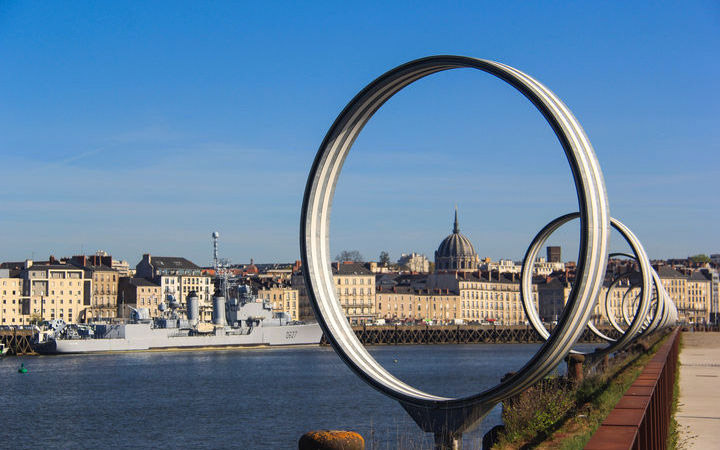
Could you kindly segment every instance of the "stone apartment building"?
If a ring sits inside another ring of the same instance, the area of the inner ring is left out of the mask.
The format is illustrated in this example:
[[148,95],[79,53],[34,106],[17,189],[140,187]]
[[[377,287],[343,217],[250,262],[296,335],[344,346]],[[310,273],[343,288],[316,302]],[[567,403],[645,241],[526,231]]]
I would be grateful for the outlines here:
[[428,273],[430,269],[430,263],[428,259],[425,255],[419,254],[413,252],[408,254],[403,253],[397,263],[399,266],[407,268],[407,270],[417,273]]
[[[360,324],[373,321],[375,317],[375,275],[361,263],[349,262],[336,262],[331,265],[336,293],[345,314],[351,324]],[[314,320],[314,315],[310,306],[301,270],[294,273],[292,279],[292,287],[298,290],[299,307],[298,305],[300,320]]]
[[[466,322],[486,322],[501,325],[521,325],[525,324],[526,319],[521,299],[519,277],[512,273],[478,272],[470,272],[438,273],[431,274],[428,278],[427,285],[428,289],[445,289],[449,292],[457,292],[460,300],[460,317]],[[533,283],[533,302],[538,309],[538,292],[537,285]]]
[[85,311],[85,321],[108,321],[116,317],[117,312],[118,286],[120,275],[117,270],[112,268],[113,260],[111,256],[103,252],[99,252],[93,255],[77,255],[65,261],[79,268],[85,270],[85,278],[92,279],[92,290],[90,296],[90,304]]
[[162,300],[167,303],[170,295],[185,308],[187,295],[191,292],[196,292],[199,300],[201,321],[212,321],[212,298],[215,288],[211,276],[203,274],[203,269],[183,257],[161,257],[144,254],[142,259],[136,266],[136,278],[144,278],[161,286]]
[[[688,275],[667,266],[661,265],[656,268],[662,284],[678,308],[680,322],[700,324],[711,322],[712,314],[718,307],[713,302],[715,292],[718,288],[717,275],[705,269],[695,270]],[[619,279],[617,283],[611,284],[614,278],[620,276],[619,272],[609,273],[601,289],[595,308],[593,319],[597,325],[609,326],[608,313],[612,316],[618,325],[624,329],[627,325],[624,316],[631,321],[637,306],[641,292],[642,281],[639,272],[634,271],[626,277]],[[557,311],[562,311],[562,307],[557,303],[559,291],[554,292],[551,306],[542,284],[540,288],[541,298],[541,317],[547,317]],[[566,303],[571,288],[567,284],[564,288],[562,306]]]
[[29,299],[24,296],[24,281],[15,270],[4,269],[0,269],[0,325],[7,325],[12,326],[28,324],[30,318],[29,303]]
[[564,280],[557,277],[538,277],[533,281],[537,284],[538,300],[538,311],[541,318],[544,322],[551,323],[560,319],[571,289],[570,285]]
[[679,320],[682,322],[696,324],[710,323],[711,312],[718,307],[712,305],[713,293],[716,288],[713,284],[712,273],[706,270],[695,270],[687,275],[667,266],[658,266],[657,271],[663,285],[675,303],[678,309]]
[[59,263],[52,259],[46,264],[34,264],[32,260],[27,260],[20,274],[23,279],[24,296],[28,298],[28,310],[31,316],[39,317],[44,320],[61,319],[68,323],[78,323],[86,321],[86,310],[91,304],[92,279],[85,277],[85,270],[69,264]]
[[375,275],[360,263],[333,263],[332,269],[335,282],[336,291],[342,307],[351,324],[359,324],[375,320]]
[[270,280],[266,279],[253,282],[252,287],[258,298],[267,300],[273,306],[273,312],[283,312],[290,316],[292,320],[300,320],[299,303],[299,290],[276,280]]
[[143,278],[136,278],[122,277],[119,282],[118,289],[118,294],[119,300],[118,305],[117,316],[123,318],[130,318],[132,309],[145,308],[149,311],[150,317],[160,317],[162,312],[158,309],[163,301],[162,290],[160,285]]
[[437,289],[433,291],[425,289],[417,289],[410,286],[394,286],[388,289],[381,286],[376,291],[375,301],[376,303],[375,310],[377,318],[392,322],[397,321],[409,322],[430,321],[434,324],[447,324],[452,323],[461,318],[460,298],[456,293]]
[[119,276],[118,272],[109,267],[100,265],[101,266],[85,266],[85,277],[92,279],[92,290],[90,304],[86,311],[86,320],[110,320],[116,317],[117,312],[118,290]]

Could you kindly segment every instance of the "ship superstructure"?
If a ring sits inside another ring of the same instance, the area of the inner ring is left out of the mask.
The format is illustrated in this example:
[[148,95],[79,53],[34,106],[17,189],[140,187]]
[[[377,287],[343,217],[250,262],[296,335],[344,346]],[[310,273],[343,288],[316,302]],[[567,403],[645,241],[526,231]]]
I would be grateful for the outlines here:
[[147,308],[133,308],[131,318],[127,323],[83,325],[66,324],[59,319],[48,323],[49,332],[39,335],[37,350],[42,353],[77,353],[165,349],[263,346],[318,345],[323,334],[317,323],[305,323],[294,321],[284,312],[274,312],[270,302],[253,296],[251,286],[242,284],[231,286],[228,277],[227,262],[218,258],[217,245],[218,233],[213,232],[213,260],[216,288],[212,300],[213,310],[211,322],[201,322],[199,313],[200,307],[197,292],[188,292],[186,304],[182,305],[170,294],[158,307],[162,317],[151,318]]

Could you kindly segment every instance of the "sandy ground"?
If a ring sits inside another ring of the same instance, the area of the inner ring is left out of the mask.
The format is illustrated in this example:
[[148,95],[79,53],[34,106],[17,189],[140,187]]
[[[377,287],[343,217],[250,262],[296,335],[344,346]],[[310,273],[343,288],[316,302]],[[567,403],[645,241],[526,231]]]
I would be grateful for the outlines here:
[[676,417],[680,427],[680,444],[684,444],[681,448],[714,449],[720,449],[720,333],[686,332],[682,336],[682,346],[680,354],[680,386],[679,405]]

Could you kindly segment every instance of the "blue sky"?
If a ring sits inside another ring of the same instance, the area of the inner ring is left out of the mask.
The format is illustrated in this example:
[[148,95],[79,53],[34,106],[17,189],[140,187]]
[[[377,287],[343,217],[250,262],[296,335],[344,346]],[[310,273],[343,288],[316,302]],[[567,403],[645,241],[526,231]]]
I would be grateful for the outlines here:
[[[458,54],[502,61],[535,77],[559,95],[581,121],[595,148],[606,179],[612,214],[634,229],[653,259],[720,252],[719,150],[720,8],[716,2],[649,3],[597,2],[357,2],[60,2],[4,1],[0,1],[0,172],[0,260],[43,258],[104,249],[135,264],[144,252],[160,255],[183,255],[202,265],[210,262],[210,232],[221,232],[221,253],[235,262],[291,261],[298,258],[298,223],[302,193],[312,158],[335,116],[362,87],[396,65],[431,54]],[[419,81],[388,101],[362,133],[345,165],[332,210],[332,253],[354,248],[373,260],[384,249],[396,260],[402,252],[417,251],[431,256],[441,239],[450,232],[454,204],[460,207],[461,229],[472,240],[480,256],[521,258],[533,235],[553,217],[578,209],[568,167],[554,134],[528,102],[504,83],[478,71],[456,70]],[[576,223],[553,238],[570,261],[576,258]]]

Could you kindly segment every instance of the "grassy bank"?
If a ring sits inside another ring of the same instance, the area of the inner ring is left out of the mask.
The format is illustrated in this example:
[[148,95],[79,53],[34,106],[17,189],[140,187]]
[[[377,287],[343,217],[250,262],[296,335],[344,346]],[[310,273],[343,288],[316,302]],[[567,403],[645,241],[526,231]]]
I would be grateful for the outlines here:
[[507,450],[513,449],[538,448],[582,449],[600,425],[644,368],[644,367],[667,337],[650,336],[644,341],[633,346],[631,350],[618,355],[609,361],[607,366],[593,374],[587,375],[581,383],[574,383],[563,377],[557,377],[545,379],[532,388],[504,402],[503,419],[505,430],[500,434],[498,443],[492,448]]
[[[675,382],[673,388],[673,397],[671,409],[671,416],[668,435],[667,446],[668,450],[675,450],[683,447],[680,443],[680,430],[679,425],[675,418],[678,407],[679,393],[680,387],[679,383],[680,371],[680,364],[677,364],[675,372]],[[679,347],[682,351],[682,332],[678,338],[679,340],[680,338]]]

